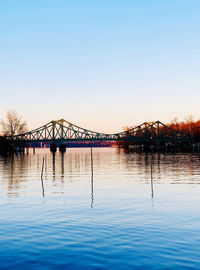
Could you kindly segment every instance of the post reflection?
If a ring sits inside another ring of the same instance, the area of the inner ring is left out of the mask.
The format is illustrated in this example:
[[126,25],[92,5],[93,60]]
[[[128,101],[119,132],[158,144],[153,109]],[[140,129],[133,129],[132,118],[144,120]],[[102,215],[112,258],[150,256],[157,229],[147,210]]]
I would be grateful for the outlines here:
[[93,175],[91,175],[91,208],[93,208],[94,198],[94,186],[93,179]]
[[41,174],[41,179],[42,191],[42,195],[44,199],[45,197],[45,193],[43,180],[43,176]]

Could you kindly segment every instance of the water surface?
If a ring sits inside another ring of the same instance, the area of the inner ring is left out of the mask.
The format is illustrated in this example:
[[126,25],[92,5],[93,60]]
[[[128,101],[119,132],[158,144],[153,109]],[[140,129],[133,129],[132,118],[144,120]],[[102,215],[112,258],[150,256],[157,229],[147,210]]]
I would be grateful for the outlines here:
[[[14,156],[0,157],[0,269],[146,269],[200,269],[200,156],[196,154],[156,154],[128,153],[114,149],[93,149],[93,178],[91,170],[91,153],[89,149],[68,149],[64,155],[58,152],[54,156],[47,150],[37,149],[34,155],[31,150],[29,154]],[[42,158],[45,157],[43,176],[43,183],[41,180]]]

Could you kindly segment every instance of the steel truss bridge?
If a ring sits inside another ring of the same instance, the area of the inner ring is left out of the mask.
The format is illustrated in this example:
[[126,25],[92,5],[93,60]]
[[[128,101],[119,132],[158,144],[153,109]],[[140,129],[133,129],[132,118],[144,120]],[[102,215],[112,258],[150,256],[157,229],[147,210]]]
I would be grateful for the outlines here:
[[151,122],[145,122],[140,125],[123,132],[112,134],[108,134],[95,132],[87,129],[82,128],[67,121],[63,119],[52,121],[38,128],[28,132],[11,137],[7,137],[7,139],[17,142],[21,142],[30,143],[39,142],[60,143],[72,141],[119,141],[141,143],[164,143],[168,142],[175,143],[186,143],[191,141],[190,137],[175,130],[170,128],[159,121]]

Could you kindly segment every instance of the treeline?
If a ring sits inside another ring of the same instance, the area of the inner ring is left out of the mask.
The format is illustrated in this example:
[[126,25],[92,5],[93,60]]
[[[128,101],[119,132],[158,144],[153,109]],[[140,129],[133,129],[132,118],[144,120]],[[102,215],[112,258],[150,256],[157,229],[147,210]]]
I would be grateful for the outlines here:
[[[188,116],[184,121],[180,121],[179,122],[177,118],[175,118],[169,123],[165,123],[164,126],[160,125],[159,130],[159,135],[169,137],[175,135],[173,134],[178,134],[178,136],[183,137],[187,136],[187,137],[191,139],[190,142],[193,143],[200,143],[200,120],[194,121],[192,116]],[[131,136],[136,136],[138,139],[143,137],[144,136],[145,136],[142,130],[137,130],[137,127],[130,126],[130,127],[127,126],[123,128],[125,132],[124,137],[127,133]],[[133,142],[123,141],[124,140],[115,142],[115,146],[124,148],[128,148],[132,145],[138,144],[136,143],[138,142]],[[152,131],[151,125],[146,127],[146,131],[150,131],[149,132],[148,136],[152,139],[156,138],[157,136],[157,132]],[[132,132],[131,129],[136,127],[136,132],[134,133],[135,128]],[[162,131],[164,133],[161,135]],[[156,128],[156,124],[154,127]],[[168,127],[167,129],[164,127]]]
[[194,121],[192,116],[190,116],[186,118],[185,121],[181,121],[179,122],[177,118],[174,118],[170,123],[166,124],[168,127],[172,129],[187,135],[194,138],[195,139],[199,139],[200,141],[200,120]]

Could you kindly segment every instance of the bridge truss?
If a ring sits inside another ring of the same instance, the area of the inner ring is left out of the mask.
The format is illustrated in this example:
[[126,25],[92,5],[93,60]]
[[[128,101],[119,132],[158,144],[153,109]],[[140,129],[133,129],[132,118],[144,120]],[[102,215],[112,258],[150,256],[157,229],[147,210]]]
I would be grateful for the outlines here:
[[63,119],[52,121],[41,127],[25,133],[14,136],[8,138],[15,141],[32,142],[56,142],[60,143],[70,141],[111,141],[144,142],[187,142],[191,140],[188,136],[168,127],[159,121],[153,122],[145,122],[140,125],[119,133],[111,134],[100,133],[88,130],[75,125]]

